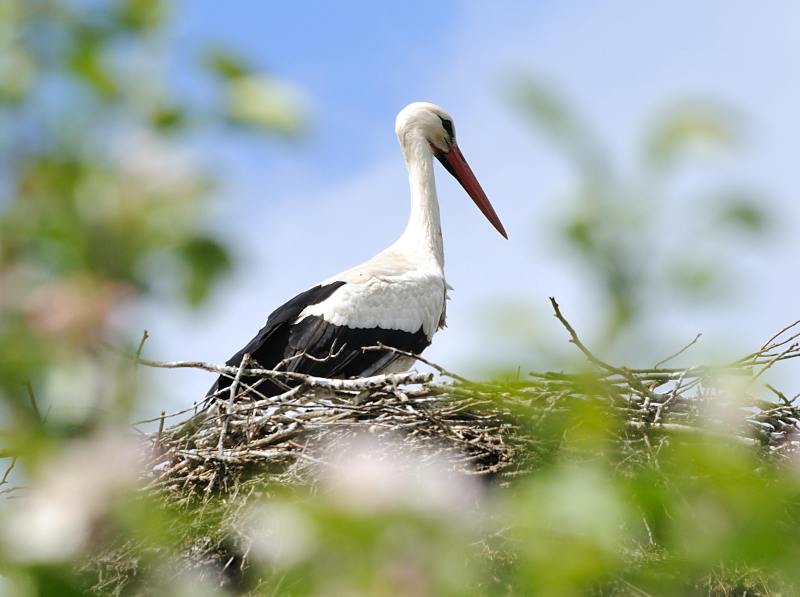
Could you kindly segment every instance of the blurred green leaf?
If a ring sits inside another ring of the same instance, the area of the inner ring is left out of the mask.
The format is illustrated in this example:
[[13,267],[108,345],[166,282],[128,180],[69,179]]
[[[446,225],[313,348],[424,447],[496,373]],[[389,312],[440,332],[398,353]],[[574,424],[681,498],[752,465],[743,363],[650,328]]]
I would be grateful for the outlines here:
[[589,253],[593,250],[595,243],[593,231],[594,223],[588,218],[586,213],[582,211],[571,215],[566,221],[564,225],[564,233],[569,242],[583,252]]
[[205,58],[205,64],[213,74],[230,81],[250,75],[251,69],[245,59],[230,50],[219,47],[215,47],[207,51]]
[[185,110],[178,106],[174,105],[165,105],[158,108],[152,112],[151,117],[152,123],[155,128],[161,131],[168,132],[173,132],[178,131],[184,128],[187,122],[187,115]]
[[97,29],[83,28],[76,35],[74,39],[74,45],[70,52],[69,59],[69,64],[72,71],[78,78],[88,85],[101,96],[106,99],[113,97],[118,91],[116,82],[110,69],[104,64],[103,41],[102,35]]
[[725,280],[721,272],[715,263],[708,261],[703,262],[689,258],[671,264],[668,270],[669,281],[675,290],[687,297],[706,296],[719,296],[724,290],[724,284]]
[[622,566],[621,551],[625,525],[628,515],[627,508],[609,474],[600,467],[573,465],[561,465],[535,478],[513,495],[513,500],[508,509],[509,523],[519,535],[520,550],[516,564],[515,587],[520,594],[563,595],[583,594],[588,588],[610,580]]
[[[577,268],[576,277],[587,291],[594,291],[597,322],[593,344],[600,353],[615,349],[622,336],[634,341],[630,356],[635,359],[653,345],[652,333],[661,315],[653,297],[682,299],[685,303],[710,304],[722,300],[734,289],[730,282],[740,278],[733,252],[739,250],[723,232],[734,230],[764,237],[774,219],[765,199],[717,189],[728,186],[724,180],[709,179],[707,171],[684,172],[677,166],[702,163],[703,154],[726,152],[742,143],[742,115],[720,102],[694,100],[677,102],[658,112],[646,132],[644,146],[631,157],[625,148],[610,150],[597,141],[566,100],[550,86],[532,77],[520,77],[511,98],[523,117],[534,124],[555,149],[566,155],[573,169],[553,203],[553,217],[543,223],[541,232],[547,233],[564,248],[565,265]],[[543,350],[542,359],[549,360],[553,351]],[[696,198],[690,205],[685,198]]]
[[[168,0],[8,0],[0,3],[0,194],[0,452],[5,467],[0,473],[0,593],[18,595],[81,595],[106,593],[97,575],[114,570],[115,561],[97,562],[99,555],[132,556],[135,565],[119,564],[133,594],[198,594],[193,579],[176,578],[171,565],[179,556],[177,542],[189,533],[205,539],[224,532],[213,506],[198,516],[198,508],[173,509],[148,499],[131,486],[109,487],[116,470],[132,479],[138,474],[131,463],[110,462],[101,448],[91,448],[73,472],[62,467],[89,436],[127,437],[132,406],[154,392],[145,390],[145,375],[107,348],[110,344],[135,345],[126,313],[148,297],[177,298],[182,306],[200,303],[233,263],[224,243],[204,231],[202,202],[208,199],[215,174],[198,165],[190,136],[233,121],[282,134],[299,128],[302,116],[294,95],[273,79],[251,78],[244,59],[219,52],[209,64],[222,101],[210,106],[181,90],[160,66],[170,63],[179,45],[165,44],[161,29],[175,3]],[[35,416],[28,387],[43,414]],[[209,77],[208,68],[188,74]],[[182,294],[171,292],[173,282],[182,286]],[[19,545],[30,538],[27,553]]]
[[531,77],[525,77],[514,85],[511,92],[511,99],[523,115],[542,132],[565,154],[584,175],[593,179],[595,185],[607,180],[610,174],[599,142],[575,112],[569,107],[568,103],[549,86]]
[[191,239],[177,249],[177,253],[184,265],[184,281],[183,285],[185,294],[190,303],[196,305],[203,301],[219,277],[230,270],[232,263],[227,250],[216,240],[209,237],[198,236]]
[[652,127],[646,136],[644,153],[650,165],[662,169],[675,166],[691,153],[703,152],[707,153],[728,149],[736,145],[740,138],[738,120],[732,110],[719,105],[696,103],[674,107],[666,112]]
[[123,27],[136,31],[146,31],[155,28],[163,22],[167,8],[165,0],[124,0],[119,8],[119,20]]
[[717,208],[717,222],[725,227],[754,235],[759,235],[769,232],[773,219],[768,207],[762,198],[748,194],[740,193],[726,195],[722,197]]
[[34,82],[36,74],[35,68],[30,53],[21,48],[11,46],[3,48],[0,52],[0,103],[18,103],[24,99]]
[[549,87],[538,83],[531,79],[527,79],[515,89],[514,99],[520,107],[541,126],[543,130],[551,135],[555,139],[571,139],[582,127],[578,122],[576,115],[568,109],[564,100],[553,92]]
[[227,96],[227,108],[231,121],[237,124],[252,126],[268,131],[291,135],[299,133],[306,118],[305,101],[298,91],[283,83],[260,76],[246,76],[229,81],[226,92]]

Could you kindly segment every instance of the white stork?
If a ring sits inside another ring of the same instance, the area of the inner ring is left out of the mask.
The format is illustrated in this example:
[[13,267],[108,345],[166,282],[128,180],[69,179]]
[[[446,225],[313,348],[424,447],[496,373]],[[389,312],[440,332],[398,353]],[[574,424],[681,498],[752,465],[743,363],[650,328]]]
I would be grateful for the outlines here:
[[[431,103],[417,102],[407,106],[398,114],[395,127],[408,170],[411,200],[410,216],[405,230],[396,242],[368,261],[329,278],[293,298],[272,313],[264,326],[248,344],[226,362],[231,366],[240,366],[244,354],[250,354],[250,365],[327,377],[369,376],[380,372],[405,371],[415,360],[390,350],[362,351],[380,344],[414,354],[420,354],[431,342],[434,333],[444,325],[448,284],[445,280],[443,244],[433,166],[434,156],[454,176],[494,227],[507,239],[506,231],[458,147],[452,119],[443,109]],[[264,382],[258,384],[258,392],[272,396],[284,389],[278,382]],[[232,380],[221,375],[209,392],[209,397],[229,387]]]

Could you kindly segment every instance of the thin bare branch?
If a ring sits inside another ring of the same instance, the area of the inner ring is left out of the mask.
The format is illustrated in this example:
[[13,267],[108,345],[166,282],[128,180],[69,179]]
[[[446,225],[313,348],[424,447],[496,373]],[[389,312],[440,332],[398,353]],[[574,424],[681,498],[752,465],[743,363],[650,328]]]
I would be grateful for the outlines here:
[[17,456],[13,456],[10,464],[7,468],[3,476],[0,480],[0,487],[8,482],[8,477],[15,467],[17,462]]
[[625,376],[625,371],[607,363],[595,356],[583,343],[578,336],[576,331],[563,315],[557,302],[554,297],[549,297],[554,312],[554,316],[559,320],[570,336],[570,342],[574,344],[584,355],[592,363],[608,371],[620,374]]
[[[432,380],[433,376],[428,373],[420,373],[413,371],[403,373],[375,375],[370,377],[351,379],[334,379],[318,377],[295,372],[281,371],[260,368],[242,369],[242,376],[249,377],[261,377],[280,380],[290,380],[304,383],[311,387],[326,388],[334,391],[363,390],[378,388],[388,384],[417,384],[426,383]],[[222,366],[200,361],[158,361],[141,358],[137,361],[144,366],[156,368],[174,369],[185,368],[198,369],[220,374],[235,376],[239,369],[233,366]]]
[[25,383],[26,387],[27,393],[32,410],[37,420],[40,424],[44,422],[43,418],[37,404],[34,392],[30,380]]
[[227,431],[231,413],[234,407],[234,402],[237,397],[237,392],[242,374],[242,372],[246,367],[250,359],[250,354],[246,353],[242,358],[238,370],[230,387],[228,403],[224,406],[225,415],[222,421],[222,425],[219,436],[218,449],[220,456],[224,454],[224,442]]
[[702,337],[702,333],[698,333],[695,338],[676,352],[655,364],[654,368],[658,368],[662,365],[668,362],[673,360],[685,352],[698,342],[698,340]]
[[141,356],[145,343],[150,336],[148,330],[145,329],[139,342],[135,355],[137,362],[141,357]]
[[474,383],[466,378],[458,374],[452,372],[434,362],[414,353],[389,346],[379,342],[376,346],[365,347],[361,350],[366,352],[373,351],[388,351],[410,358],[417,360],[429,366],[442,375],[463,383]]

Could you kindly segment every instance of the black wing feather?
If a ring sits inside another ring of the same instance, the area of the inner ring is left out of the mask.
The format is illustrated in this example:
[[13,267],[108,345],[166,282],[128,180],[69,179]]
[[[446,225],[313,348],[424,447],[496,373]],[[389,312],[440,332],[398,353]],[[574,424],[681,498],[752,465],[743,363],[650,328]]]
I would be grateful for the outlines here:
[[312,375],[326,377],[348,377],[372,375],[400,356],[394,351],[362,351],[364,347],[376,346],[381,344],[416,354],[420,353],[431,343],[421,327],[416,333],[378,328],[353,328],[332,324],[317,316],[310,316],[291,327],[287,350],[287,358],[303,354],[313,357],[300,356],[287,363],[287,369]]
[[[342,281],[337,281],[326,285],[318,285],[297,295],[273,311],[269,316],[266,323],[252,339],[225,363],[229,366],[239,366],[244,354],[250,354],[252,358],[260,366],[266,368],[273,368],[284,359],[283,350],[288,339],[290,325],[306,307],[319,303],[325,300],[346,282]],[[221,375],[210,389],[207,394],[207,397],[230,386],[231,379]]]
[[[271,314],[266,324],[248,344],[227,361],[228,366],[239,366],[244,354],[249,354],[258,366],[270,369],[278,369],[323,377],[349,377],[374,374],[400,356],[393,351],[362,351],[364,347],[381,344],[416,354],[420,353],[431,343],[422,328],[413,333],[379,328],[351,328],[330,323],[318,316],[309,316],[296,323],[296,319],[306,307],[324,301],[346,282],[339,281],[321,286],[317,286],[296,296]],[[285,384],[263,380],[258,386],[257,391],[267,396],[278,394],[293,383],[287,380]],[[231,385],[230,377],[220,376],[206,396],[223,391]],[[252,385],[256,380],[249,377],[242,382]]]

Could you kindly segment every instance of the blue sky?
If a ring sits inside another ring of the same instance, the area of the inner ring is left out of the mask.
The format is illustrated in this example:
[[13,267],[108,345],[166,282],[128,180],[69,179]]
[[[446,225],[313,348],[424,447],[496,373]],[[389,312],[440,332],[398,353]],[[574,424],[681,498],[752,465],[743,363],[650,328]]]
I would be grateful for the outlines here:
[[[735,265],[748,280],[730,301],[710,311],[688,312],[664,304],[665,345],[688,340],[701,330],[709,346],[748,350],[772,331],[799,317],[796,234],[800,221],[796,192],[800,135],[800,4],[717,0],[702,2],[537,2],[269,3],[223,3],[206,0],[178,2],[171,41],[180,53],[196,49],[202,41],[215,38],[255,59],[257,65],[300,88],[308,98],[312,113],[309,135],[291,144],[224,135],[195,149],[223,175],[217,210],[246,210],[231,239],[242,260],[238,271],[202,310],[189,313],[165,310],[165,305],[152,305],[141,316],[154,337],[148,351],[156,358],[223,361],[247,341],[274,307],[319,280],[366,259],[394,240],[405,224],[408,197],[405,171],[393,130],[394,114],[410,101],[427,100],[442,104],[456,119],[461,146],[510,233],[506,242],[486,223],[459,187],[442,172],[438,177],[449,282],[455,287],[448,310],[449,327],[437,336],[427,355],[455,369],[478,371],[484,356],[507,353],[508,337],[491,331],[498,304],[527,305],[530,330],[556,343],[563,339],[550,315],[546,296],[555,295],[580,329],[593,329],[593,298],[568,262],[552,248],[552,217],[573,180],[555,151],[530,130],[510,105],[503,90],[516,73],[530,73],[555,85],[577,108],[624,163],[631,143],[654,110],[675,98],[706,97],[722,99],[745,114],[746,145],[736,156],[711,165],[721,177],[754,185],[774,200],[784,215],[770,247],[742,246]],[[185,403],[201,395],[211,378],[196,371],[155,375],[163,383],[183,382],[175,403]],[[518,353],[520,367],[537,367],[533,354]],[[674,205],[675,226],[691,206]]]
[[[263,146],[255,159],[270,162],[273,170],[298,161],[315,165],[315,174],[326,179],[350,176],[363,167],[364,157],[385,151],[386,122],[391,123],[399,107],[430,91],[432,81],[439,77],[436,62],[448,63],[450,59],[449,42],[455,37],[463,9],[455,2],[371,3],[356,2],[241,3],[235,8],[208,0],[177,3],[174,40],[179,51],[216,39],[251,59],[259,67],[300,88],[309,98],[314,108],[309,134],[295,152],[280,144],[265,158]],[[351,151],[342,151],[340,144],[343,136]]]

